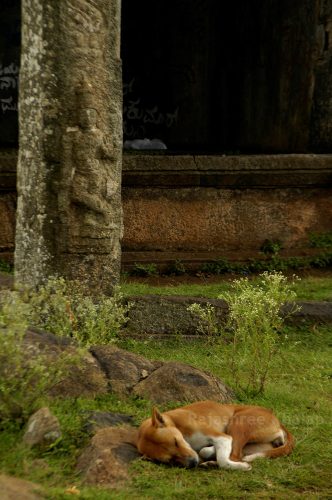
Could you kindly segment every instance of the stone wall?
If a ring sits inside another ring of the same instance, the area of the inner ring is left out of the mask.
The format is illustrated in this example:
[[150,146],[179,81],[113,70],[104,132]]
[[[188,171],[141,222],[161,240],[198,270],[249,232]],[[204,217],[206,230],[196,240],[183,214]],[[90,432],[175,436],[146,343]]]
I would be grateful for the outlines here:
[[139,253],[153,256],[150,260],[161,259],[163,253],[178,253],[180,258],[186,259],[186,253],[192,260],[193,254],[216,255],[223,256],[231,254],[236,258],[237,254],[250,256],[258,252],[265,239],[279,240],[285,248],[301,254],[301,248],[308,246],[310,233],[332,231],[332,155],[214,156],[188,156],[126,155],[123,161],[123,193],[124,227],[123,251],[129,255],[134,252],[133,259],[139,259]]
[[[301,255],[308,246],[310,233],[324,233],[332,231],[332,155],[219,156],[182,156],[128,154],[123,156],[123,179],[122,194],[124,225],[124,235],[122,243],[123,262],[144,260],[148,262],[180,259],[194,261],[204,261],[218,257],[246,259],[257,255],[265,239],[279,240],[285,249],[295,255]],[[9,257],[14,247],[14,217],[15,197],[14,186],[15,180],[13,172],[0,176],[3,187],[7,181],[7,190],[0,198],[1,217],[4,222],[0,237],[0,258]]]

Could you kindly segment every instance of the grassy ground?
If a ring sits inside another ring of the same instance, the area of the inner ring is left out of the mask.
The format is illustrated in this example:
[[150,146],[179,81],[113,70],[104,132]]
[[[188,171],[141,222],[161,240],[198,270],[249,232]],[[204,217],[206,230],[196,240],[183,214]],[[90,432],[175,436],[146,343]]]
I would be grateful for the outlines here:
[[[82,431],[82,410],[95,408],[101,410],[119,411],[134,415],[138,422],[150,413],[150,402],[137,399],[120,399],[110,396],[93,401],[83,400],[54,401],[49,403],[53,412],[59,417],[62,426],[64,437],[56,446],[43,452],[27,450],[21,443],[22,430],[12,428],[0,433],[0,470],[35,481],[45,486],[48,499],[69,499],[74,496],[65,493],[66,489],[75,485],[80,491],[79,499],[155,499],[256,498],[296,498],[323,499],[332,498],[332,479],[331,475],[332,459],[331,437],[332,433],[332,390],[331,386],[332,374],[331,358],[332,340],[331,330],[325,327],[300,330],[288,329],[283,334],[280,353],[274,359],[271,379],[264,396],[257,398],[248,398],[244,402],[264,405],[273,408],[282,421],[296,437],[297,445],[292,455],[273,461],[266,460],[256,461],[251,472],[195,469],[187,470],[155,464],[140,460],[131,465],[131,483],[119,490],[107,491],[101,489],[84,487],[75,472],[74,466],[79,451],[87,443],[87,437]],[[126,340],[121,346],[154,359],[179,360],[210,371],[231,384],[231,374],[223,359],[224,348],[217,345],[208,346],[202,341],[185,343],[179,338],[171,342]]]
[[[215,283],[201,278],[198,283],[186,282],[186,280],[174,280],[168,279],[166,282],[161,279],[153,279],[139,280],[124,278],[121,285],[122,290],[125,295],[144,295],[148,294],[167,295],[180,295],[202,297],[213,298],[217,298],[220,293],[230,288],[231,284],[231,280],[226,280],[221,277],[214,279]],[[299,300],[332,301],[332,275],[327,277],[318,276],[311,276],[303,277],[296,281],[294,287]]]

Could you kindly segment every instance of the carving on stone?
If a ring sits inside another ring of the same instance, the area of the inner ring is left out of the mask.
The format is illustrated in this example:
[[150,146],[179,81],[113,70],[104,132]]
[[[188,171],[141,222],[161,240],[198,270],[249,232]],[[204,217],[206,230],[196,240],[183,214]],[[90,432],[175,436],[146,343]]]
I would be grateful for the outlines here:
[[[65,218],[62,222],[70,225],[69,234],[74,237],[75,245],[86,244],[82,239],[94,240],[110,239],[109,233],[113,226],[111,200],[109,196],[108,181],[108,160],[114,160],[114,148],[111,141],[107,139],[98,127],[98,115],[91,85],[84,78],[76,91],[77,101],[77,125],[73,127],[68,127],[64,135],[63,142],[62,189],[59,194],[59,207]],[[92,245],[96,247],[96,240]],[[69,237],[72,243],[73,238]]]
[[119,39],[120,25],[120,4],[118,0],[22,0],[22,49],[20,83],[20,147],[18,175],[18,215],[15,262],[16,278],[19,282],[37,285],[51,275],[61,275],[70,279],[86,280],[92,289],[110,291],[120,276],[120,242],[122,225],[121,194],[121,166],[122,122],[121,65],[114,40]]

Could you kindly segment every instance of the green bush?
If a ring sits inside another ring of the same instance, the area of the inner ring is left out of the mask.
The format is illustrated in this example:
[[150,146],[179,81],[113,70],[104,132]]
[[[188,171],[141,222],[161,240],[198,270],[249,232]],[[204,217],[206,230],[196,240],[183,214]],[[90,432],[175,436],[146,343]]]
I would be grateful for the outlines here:
[[115,341],[122,326],[126,323],[129,306],[124,303],[122,294],[116,287],[112,296],[99,295],[94,299],[89,295],[87,290],[83,289],[81,284],[74,282],[67,282],[62,278],[51,278],[45,285],[41,286],[37,292],[30,293],[29,300],[31,311],[29,319],[32,325],[49,331],[57,335],[73,337],[81,346],[89,346],[95,344],[107,344]]
[[[188,309],[199,318],[199,332],[204,331],[208,338],[219,333],[222,341],[218,345],[223,357],[226,357],[231,370],[234,386],[238,392],[253,395],[257,395],[264,392],[272,361],[278,350],[279,334],[286,318],[281,312],[282,306],[287,302],[294,302],[296,295],[290,282],[279,272],[270,273],[265,272],[254,282],[244,278],[234,281],[230,291],[223,292],[219,297],[227,302],[229,309],[227,323],[225,327],[218,326],[214,310],[211,306],[203,307],[197,304]],[[288,315],[293,314],[298,307],[294,304]]]
[[158,274],[158,269],[156,264],[152,263],[145,263],[147,264],[141,263],[135,263],[133,267],[130,272],[130,274],[143,277],[148,277],[157,276]]
[[214,342],[220,333],[220,328],[216,317],[215,308],[209,303],[204,307],[197,303],[193,303],[187,308],[190,313],[198,318],[198,322],[197,329],[198,333],[202,335],[206,335],[208,343],[214,343]]
[[309,236],[309,241],[312,247],[321,248],[331,248],[332,246],[332,231],[328,231],[330,232],[322,233],[311,233]]
[[1,297],[0,316],[0,420],[5,421],[14,418],[24,418],[32,412],[40,398],[54,385],[60,381],[64,369],[78,362],[79,354],[65,354],[52,357],[52,363],[46,352],[42,353],[39,349],[25,343],[25,332],[28,326],[40,328],[56,335],[73,337],[80,346],[89,346],[93,344],[106,344],[114,341],[125,322],[129,306],[125,305],[121,293],[116,288],[112,297],[100,296],[94,301],[78,283],[66,281],[62,278],[52,278],[36,291],[22,288],[18,291],[3,293]]
[[51,387],[60,381],[63,371],[69,363],[73,363],[73,357],[66,354],[60,355],[50,363],[50,359],[36,348],[23,342],[28,323],[28,318],[30,314],[30,305],[23,300],[21,294],[16,292],[9,292],[1,295],[0,320],[0,419],[2,423],[12,420],[24,420],[32,411],[36,409],[39,401]]

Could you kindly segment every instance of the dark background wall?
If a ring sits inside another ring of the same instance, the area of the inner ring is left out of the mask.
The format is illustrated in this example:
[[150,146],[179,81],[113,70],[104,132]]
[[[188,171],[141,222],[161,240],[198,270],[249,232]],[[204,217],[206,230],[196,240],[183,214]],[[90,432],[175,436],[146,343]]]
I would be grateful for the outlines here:
[[18,88],[18,78],[20,51],[20,0],[1,0],[0,11],[0,146],[12,146],[17,145],[18,139],[18,121],[17,114]]
[[[171,151],[199,151],[215,153],[328,152],[332,151],[332,0],[189,0],[122,0],[122,50],[124,82],[124,125],[125,139],[160,137]],[[20,0],[1,0],[0,9],[0,147],[17,146],[17,90],[20,49]]]
[[124,102],[125,138],[160,137],[170,149],[215,152],[305,152],[314,149],[317,138],[310,145],[310,121],[312,112],[316,62],[318,57],[317,34],[323,1],[315,0],[239,0],[233,2],[220,0],[143,0],[123,0],[122,15],[122,52],[125,89]]

